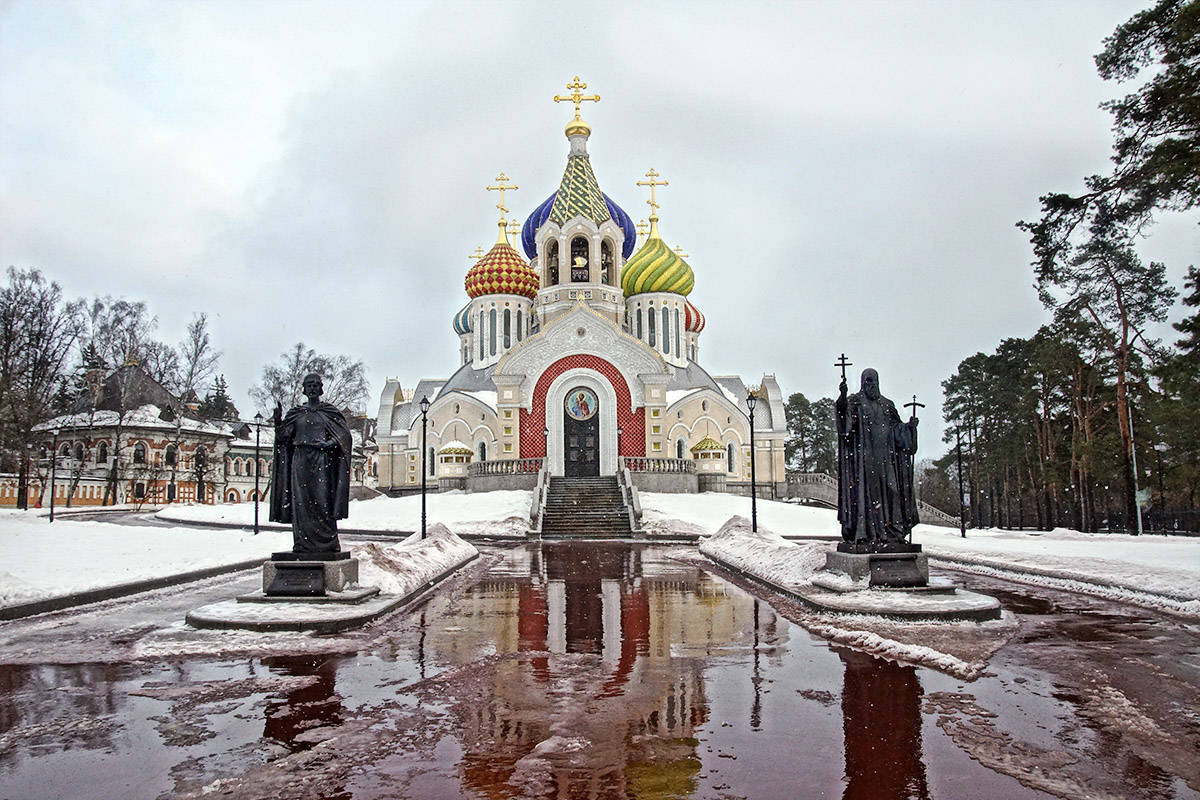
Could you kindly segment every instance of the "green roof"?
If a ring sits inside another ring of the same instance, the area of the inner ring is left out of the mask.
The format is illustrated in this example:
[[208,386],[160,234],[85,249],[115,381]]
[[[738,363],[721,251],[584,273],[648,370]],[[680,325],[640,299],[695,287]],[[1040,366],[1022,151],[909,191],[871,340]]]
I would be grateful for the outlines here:
[[561,226],[579,215],[598,225],[611,218],[609,211],[591,166],[589,157],[585,154],[573,154],[568,157],[568,163],[548,219]]

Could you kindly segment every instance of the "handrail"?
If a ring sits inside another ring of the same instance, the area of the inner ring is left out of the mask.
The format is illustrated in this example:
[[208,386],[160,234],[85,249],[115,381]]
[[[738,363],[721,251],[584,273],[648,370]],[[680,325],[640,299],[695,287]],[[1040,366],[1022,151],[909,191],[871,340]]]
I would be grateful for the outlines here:
[[793,473],[789,472],[786,476],[786,482],[789,484],[821,484],[836,487],[837,481],[835,478],[825,473]]
[[503,475],[526,474],[536,473],[542,470],[545,458],[537,457],[538,458],[504,459],[468,463],[468,477],[472,477]]
[[621,461],[621,467],[632,473],[653,473],[696,474],[696,463],[693,459],[657,458],[630,456],[622,456]]

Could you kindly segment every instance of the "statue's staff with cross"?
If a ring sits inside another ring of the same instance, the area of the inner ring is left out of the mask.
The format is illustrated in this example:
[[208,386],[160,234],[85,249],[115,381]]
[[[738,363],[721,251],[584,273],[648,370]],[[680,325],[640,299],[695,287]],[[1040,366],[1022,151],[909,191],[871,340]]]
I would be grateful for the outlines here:
[[916,419],[916,408],[925,408],[925,404],[918,403],[916,399],[916,395],[914,394],[910,403],[904,404],[904,407],[908,408],[912,408],[911,419]]

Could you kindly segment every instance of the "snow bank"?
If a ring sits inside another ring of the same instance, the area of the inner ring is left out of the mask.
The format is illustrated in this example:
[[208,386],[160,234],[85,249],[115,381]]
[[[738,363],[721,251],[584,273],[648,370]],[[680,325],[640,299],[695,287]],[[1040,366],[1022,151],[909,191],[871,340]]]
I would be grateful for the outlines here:
[[[751,498],[721,493],[680,494],[641,492],[640,497],[643,509],[642,526],[649,535],[674,535],[685,534],[707,536],[715,533],[732,516],[739,515],[749,519],[751,515]],[[840,537],[840,528],[833,511],[768,500],[758,499],[757,504],[757,520],[760,531],[766,529],[788,536],[812,536],[836,538]]]
[[920,525],[914,531],[914,541],[922,544],[933,561],[951,568],[1070,591],[1078,591],[1185,616],[1200,618],[1200,539],[1193,537],[1082,533],[1061,528],[1048,532],[1024,531],[970,530],[964,540],[956,530]]
[[52,525],[41,512],[0,511],[0,605],[6,606],[247,561],[260,557],[266,561],[271,552],[292,548],[291,532],[264,531],[257,537],[245,530],[193,529],[152,525],[136,526],[58,518]]
[[768,583],[792,591],[811,582],[813,575],[825,566],[825,553],[831,548],[829,544],[818,542],[792,543],[775,534],[761,529],[756,533],[751,530],[750,520],[735,515],[727,521],[716,534],[701,540],[699,548],[701,553]]
[[[457,535],[502,538],[524,538],[530,526],[530,509],[533,493],[524,489],[474,493],[457,491],[427,494],[426,524],[441,523]],[[394,498],[383,496],[367,500],[353,500],[349,506],[349,518],[339,522],[339,527],[349,530],[391,532],[412,532],[420,529],[421,515],[421,498],[419,494]],[[211,505],[172,505],[158,512],[157,517],[168,521],[252,526],[255,506],[251,503]],[[263,504],[260,508],[260,524],[268,524],[273,527],[288,527],[267,522],[267,507]]]
[[369,543],[351,548],[353,555],[359,559],[359,584],[363,586],[378,586],[384,594],[407,596],[478,555],[477,549],[454,534],[442,524],[436,524],[427,529],[427,538],[422,541],[416,533],[398,544],[388,545]]

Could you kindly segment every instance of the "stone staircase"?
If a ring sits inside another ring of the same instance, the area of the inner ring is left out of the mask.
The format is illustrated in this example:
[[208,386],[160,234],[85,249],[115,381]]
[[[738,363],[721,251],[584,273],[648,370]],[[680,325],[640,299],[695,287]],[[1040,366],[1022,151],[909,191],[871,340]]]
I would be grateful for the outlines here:
[[631,538],[628,512],[615,476],[578,478],[550,477],[541,530],[542,539],[615,538]]

